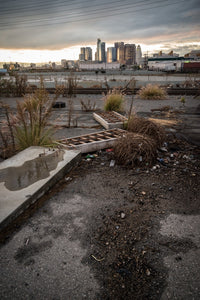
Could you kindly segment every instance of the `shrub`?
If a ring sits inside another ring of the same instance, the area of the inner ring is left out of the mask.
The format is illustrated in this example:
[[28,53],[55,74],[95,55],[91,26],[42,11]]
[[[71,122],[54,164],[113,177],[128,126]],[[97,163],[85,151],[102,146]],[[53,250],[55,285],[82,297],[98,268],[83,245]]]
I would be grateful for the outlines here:
[[0,103],[0,108],[5,118],[1,123],[0,132],[1,141],[0,146],[0,157],[1,155],[4,159],[9,157],[16,153],[16,149],[14,133],[14,122],[12,114],[9,106],[3,103]]
[[166,92],[161,88],[157,85],[153,85],[149,84],[145,87],[142,87],[138,93],[141,99],[148,100],[159,100],[166,99]]
[[16,124],[14,127],[14,131],[17,144],[19,149],[21,150],[34,145],[40,146],[49,145],[53,143],[51,137],[53,132],[51,128],[47,129],[47,123],[51,114],[52,108],[52,102],[53,101],[49,100],[48,94],[44,88],[40,88],[34,92],[34,94],[27,96],[23,102],[17,102]]
[[144,118],[138,117],[136,115],[132,115],[128,121],[127,126],[127,130],[134,133],[143,134],[148,136],[155,140],[156,143],[159,148],[163,143],[166,138],[165,131],[161,126],[155,123],[154,122]]
[[117,162],[124,165],[133,167],[134,166],[143,166],[147,164],[152,165],[156,159],[157,155],[157,149],[155,140],[154,140],[148,136],[132,133],[128,133],[123,137],[119,138],[116,142],[114,146],[114,155]]
[[108,93],[105,98],[104,110],[107,111],[114,111],[119,112],[123,110],[123,106],[124,98],[121,92],[120,91],[115,89],[111,92]]
[[180,101],[184,107],[186,100],[185,102],[185,97],[181,97]]
[[15,76],[15,80],[14,81],[10,79],[9,80],[5,79],[1,79],[0,82],[0,95],[4,96],[4,95],[8,97],[11,96],[21,97],[24,96],[27,91],[28,88],[27,83],[27,76],[23,75],[24,76],[20,76],[16,74]]

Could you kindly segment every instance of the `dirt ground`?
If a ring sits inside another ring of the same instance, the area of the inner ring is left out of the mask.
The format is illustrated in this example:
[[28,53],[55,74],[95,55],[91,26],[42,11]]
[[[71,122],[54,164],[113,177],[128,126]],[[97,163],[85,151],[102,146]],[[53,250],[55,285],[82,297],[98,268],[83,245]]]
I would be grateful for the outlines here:
[[[68,174],[59,182],[37,203],[16,220],[6,231],[1,234],[0,263],[1,267],[0,294],[0,299],[92,299],[96,300],[127,299],[200,299],[200,293],[200,186],[200,150],[198,146],[188,142],[184,139],[177,139],[178,134],[172,130],[171,124],[168,128],[168,137],[166,149],[158,152],[158,159],[152,167],[138,168],[129,168],[119,165],[115,162],[114,166],[110,166],[111,161],[115,159],[112,153],[105,150],[95,153],[94,158],[88,158],[84,155],[79,165]],[[179,132],[184,133],[186,123],[191,125],[190,115],[184,115],[185,121]],[[169,120],[167,116],[153,112],[152,118]],[[150,115],[150,108],[147,112],[142,107],[143,115]],[[178,115],[171,115],[170,120],[176,120]]]
[[[49,299],[200,299],[199,283],[193,283],[190,275],[189,286],[184,288],[184,297],[180,298],[177,287],[173,289],[173,293],[163,298],[164,292],[168,285],[169,270],[164,263],[164,259],[169,256],[175,256],[175,261],[178,265],[182,262],[184,254],[199,247],[189,238],[177,238],[172,235],[164,236],[160,233],[161,221],[170,215],[197,216],[200,212],[199,198],[200,190],[199,186],[200,178],[200,151],[198,147],[171,137],[168,143],[167,152],[159,152],[158,156],[166,161],[158,162],[153,168],[131,169],[115,164],[112,168],[109,163],[114,159],[112,152],[102,151],[98,152],[96,157],[89,159],[84,156],[80,164],[56,185],[46,196],[42,198],[39,204],[31,209],[18,219],[3,236],[4,240],[1,249],[2,278],[1,299],[11,299],[15,292],[15,299],[47,299],[47,294],[44,290],[49,287],[48,278],[42,277],[40,279],[45,289],[38,294],[33,292],[34,281],[27,283],[26,290],[23,283],[15,283],[14,279],[18,272],[22,272],[22,279],[29,268],[33,274],[40,261],[42,253],[53,247],[46,239],[50,235],[54,243],[59,244],[59,238],[65,239],[70,223],[74,223],[71,240],[79,242],[85,251],[81,258],[80,264],[89,267],[94,277],[92,287],[86,283],[86,292],[82,292],[82,287],[76,294],[72,291],[67,295],[54,286],[54,294]],[[76,209],[76,222],[74,222],[74,213],[70,214],[70,204],[65,203],[65,209],[60,216],[55,213],[63,201],[67,202],[71,194],[80,196],[79,202],[86,198],[90,199],[81,211]],[[40,243],[45,247],[38,247],[34,240],[34,235],[39,236]],[[50,258],[46,255],[43,268],[47,268]],[[5,260],[11,260],[16,267],[6,266]],[[65,211],[64,223],[60,218]],[[23,232],[23,238],[20,243],[20,236]],[[55,261],[58,254],[53,253]],[[57,270],[53,276],[58,276],[57,272],[61,272]],[[70,246],[66,242],[65,247]],[[33,275],[29,275],[32,281]],[[195,253],[193,259],[196,259]],[[56,293],[57,297],[53,297]]]
[[[158,164],[156,170],[142,169],[127,169],[121,166],[109,167],[109,163],[111,154],[103,153],[93,161],[88,163],[83,162],[71,177],[78,173],[82,178],[83,185],[89,194],[97,198],[104,196],[105,199],[112,198],[112,204],[107,206],[103,212],[95,220],[96,226],[92,225],[93,229],[90,234],[90,241],[92,245],[93,253],[87,261],[95,271],[97,278],[101,280],[104,290],[99,299],[160,299],[166,285],[166,280],[168,273],[167,269],[163,266],[163,256],[167,256],[173,252],[176,256],[177,261],[181,260],[181,254],[196,246],[189,240],[168,238],[154,235],[159,226],[159,221],[169,214],[187,214],[191,215],[199,213],[199,191],[200,151],[195,147],[179,141],[170,141],[169,146],[169,152],[164,156],[169,157],[169,153],[174,156],[166,165]],[[104,189],[99,191],[98,187],[100,178]],[[92,181],[92,186],[88,183]]]

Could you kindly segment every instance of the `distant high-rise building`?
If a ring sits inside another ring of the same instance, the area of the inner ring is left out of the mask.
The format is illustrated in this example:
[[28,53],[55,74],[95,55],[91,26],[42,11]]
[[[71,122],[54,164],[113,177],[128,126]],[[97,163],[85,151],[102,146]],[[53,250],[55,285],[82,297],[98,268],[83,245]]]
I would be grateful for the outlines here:
[[92,48],[90,47],[86,47],[85,50],[85,60],[88,61],[92,61]]
[[84,57],[85,60],[85,47],[81,47],[81,48],[80,51],[81,49],[80,55],[81,53]]
[[106,62],[106,49],[105,51],[106,46],[105,42],[101,42],[101,50],[100,54],[101,52],[100,57],[100,62]]
[[85,61],[85,55],[80,53],[79,56],[79,61]]
[[128,66],[129,65],[135,64],[136,60],[136,48],[135,44],[125,44],[124,55],[125,62]]
[[101,53],[101,40],[99,39],[97,39],[97,57],[96,58],[98,59],[95,59],[99,62],[100,61]]
[[107,62],[110,63],[116,61],[116,48],[114,47],[108,47],[107,50]]
[[99,62],[105,62],[106,60],[106,53],[105,49],[106,47],[105,42],[101,42],[101,40],[99,39],[97,39],[97,51],[96,60]]
[[117,52],[119,47],[124,46],[124,42],[116,42],[115,41],[114,46],[116,49],[116,54]]
[[120,64],[124,64],[125,62],[125,49],[124,42],[123,44],[119,45],[117,49],[117,60]]
[[79,60],[80,61],[85,61],[85,47],[81,47],[80,49]]
[[61,65],[63,68],[67,68],[67,60],[66,59],[62,59],[61,61]]
[[95,53],[95,60],[97,63],[98,59],[97,50]]
[[137,65],[140,65],[142,57],[142,53],[140,45],[138,45],[136,51],[136,61]]

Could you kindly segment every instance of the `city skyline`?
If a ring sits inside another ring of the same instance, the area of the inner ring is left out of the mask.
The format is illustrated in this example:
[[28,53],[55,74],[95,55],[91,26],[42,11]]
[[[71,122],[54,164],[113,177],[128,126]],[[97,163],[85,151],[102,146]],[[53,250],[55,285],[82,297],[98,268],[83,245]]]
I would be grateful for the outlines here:
[[55,61],[59,61],[63,58],[77,60],[81,47],[91,47],[95,53],[96,40],[99,36],[105,42],[107,47],[111,47],[117,41],[123,41],[128,44],[140,44],[142,49],[143,53],[147,52],[151,53],[162,50],[168,52],[172,49],[182,55],[190,51],[200,48],[200,37],[199,30],[200,22],[199,18],[200,10],[200,3],[196,0],[187,1],[183,0],[178,1],[166,0],[152,0],[146,1],[128,0],[122,1],[104,0],[100,3],[96,0],[75,1],[65,0],[54,1],[48,0],[30,0],[28,3],[24,0],[18,0],[17,3],[13,0],[8,0],[4,3],[0,3],[0,61],[38,62]]

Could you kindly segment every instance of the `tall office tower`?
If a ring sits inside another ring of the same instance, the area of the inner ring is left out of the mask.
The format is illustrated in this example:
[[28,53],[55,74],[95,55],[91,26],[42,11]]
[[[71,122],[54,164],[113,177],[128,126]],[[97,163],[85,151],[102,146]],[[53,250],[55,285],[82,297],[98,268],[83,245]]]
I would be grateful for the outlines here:
[[95,53],[95,61],[97,62],[98,61],[97,50]]
[[67,68],[67,60],[66,59],[62,59],[61,61],[61,65],[63,68]]
[[124,42],[116,42],[115,41],[114,46],[116,49],[116,54],[118,50],[118,49],[120,46],[124,46]]
[[136,51],[136,61],[137,65],[140,65],[142,57],[142,53],[140,45],[138,45]]
[[108,47],[107,50],[107,62],[110,63],[116,61],[116,48],[114,47]]
[[83,47],[81,47],[79,57],[79,61],[85,61],[85,48]]
[[86,47],[85,50],[85,60],[88,61],[92,61],[92,48],[90,47]]
[[101,53],[101,40],[99,39],[97,39],[97,58],[96,56],[98,63],[100,61]]
[[105,42],[101,42],[101,48],[100,57],[99,61],[102,62],[106,62],[106,51],[105,50],[106,46]]
[[120,45],[117,49],[117,60],[120,64],[124,64],[125,62],[125,47],[123,43],[122,45]]
[[80,53],[79,56],[79,61],[85,61],[85,55]]
[[81,48],[80,51],[81,49],[80,55],[81,53],[84,57],[85,60],[85,47],[81,47]]
[[124,50],[125,54],[124,53],[125,62],[128,66],[129,65],[135,64],[136,60],[136,48],[135,44],[125,44],[125,52]]

